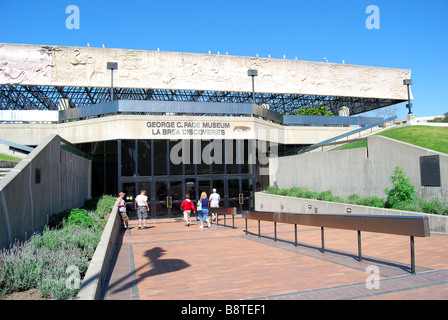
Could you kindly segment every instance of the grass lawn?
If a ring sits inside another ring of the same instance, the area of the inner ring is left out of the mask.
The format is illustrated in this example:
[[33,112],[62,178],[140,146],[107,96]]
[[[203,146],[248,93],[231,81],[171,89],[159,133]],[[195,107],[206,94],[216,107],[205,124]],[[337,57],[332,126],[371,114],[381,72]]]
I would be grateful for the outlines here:
[[20,162],[21,160],[21,158],[18,158],[16,157],[3,154],[0,154],[0,160],[11,161],[16,162]]
[[[376,134],[394,139],[418,146],[440,152],[448,154],[448,127],[441,127],[421,126],[418,125],[414,126],[408,126],[390,129],[380,133]],[[358,142],[354,142],[336,149],[336,150],[340,150],[364,147],[367,147],[367,141],[362,141]]]

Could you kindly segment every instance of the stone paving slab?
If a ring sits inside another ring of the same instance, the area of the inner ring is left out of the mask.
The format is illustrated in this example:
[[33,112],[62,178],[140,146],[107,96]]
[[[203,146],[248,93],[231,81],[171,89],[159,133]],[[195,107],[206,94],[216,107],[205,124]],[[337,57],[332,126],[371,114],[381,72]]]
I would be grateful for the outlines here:
[[[294,246],[294,231],[291,225],[277,224],[277,241],[273,241],[274,232],[272,223],[261,222],[262,237],[244,232],[244,220],[240,217],[235,220],[236,229],[213,224],[211,229],[200,229],[197,220],[189,228],[177,219],[151,221],[147,230],[138,230],[135,220],[130,222],[131,229],[123,232],[118,242],[102,296],[104,300],[289,300],[335,300],[342,299],[365,300],[381,299],[418,300],[446,300],[448,296],[448,235],[434,234],[427,238],[415,238],[416,262],[416,275],[410,274],[410,245],[408,237],[363,232],[362,241],[363,261],[357,261],[357,232],[332,229],[325,229],[325,253],[321,252],[320,228],[298,226],[299,246]],[[257,221],[249,221],[248,230],[253,233],[258,233]],[[375,266],[379,274],[372,274],[367,267]],[[374,287],[367,285],[373,283],[380,286]]]

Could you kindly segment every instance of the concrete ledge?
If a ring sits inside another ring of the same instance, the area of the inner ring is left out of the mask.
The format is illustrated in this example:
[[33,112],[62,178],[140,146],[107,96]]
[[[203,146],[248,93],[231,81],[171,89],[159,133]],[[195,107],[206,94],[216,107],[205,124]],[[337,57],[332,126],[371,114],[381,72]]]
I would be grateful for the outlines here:
[[97,300],[101,292],[102,284],[104,280],[110,260],[114,250],[114,246],[121,226],[121,219],[118,213],[118,207],[114,206],[104,230],[100,241],[96,249],[85,276],[80,289],[76,298],[76,300]]
[[294,212],[305,213],[328,214],[334,213],[347,214],[347,209],[350,209],[350,213],[355,214],[382,215],[422,216],[428,216],[429,220],[429,227],[431,232],[448,233],[448,216],[429,214],[414,212],[371,207],[350,204],[342,203],[329,202],[317,200],[291,197],[267,194],[263,192],[257,192],[255,195],[255,210],[258,211],[283,212]]

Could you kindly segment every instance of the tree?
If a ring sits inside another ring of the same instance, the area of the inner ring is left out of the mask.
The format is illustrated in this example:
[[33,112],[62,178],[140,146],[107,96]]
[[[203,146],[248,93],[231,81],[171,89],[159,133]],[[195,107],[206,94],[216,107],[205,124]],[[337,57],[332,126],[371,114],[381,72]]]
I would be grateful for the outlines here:
[[435,122],[448,123],[448,113],[447,111],[444,115],[444,117],[438,117],[432,120],[427,121],[429,122]]
[[327,111],[328,107],[329,106],[323,105],[318,106],[320,107],[315,107],[304,109],[299,109],[296,111],[296,115],[313,116],[334,116],[334,114],[330,112]]

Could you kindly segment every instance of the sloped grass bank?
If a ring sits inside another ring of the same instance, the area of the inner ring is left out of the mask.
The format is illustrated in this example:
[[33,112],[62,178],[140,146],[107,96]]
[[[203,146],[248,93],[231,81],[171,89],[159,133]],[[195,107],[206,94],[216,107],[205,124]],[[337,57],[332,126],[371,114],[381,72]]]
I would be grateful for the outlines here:
[[[428,149],[448,154],[448,127],[435,127],[419,125],[415,125],[389,129],[374,135],[380,135]],[[340,150],[356,148],[367,147],[367,141],[358,141],[346,145],[334,150]]]
[[95,208],[91,208],[92,203],[87,203],[88,209],[72,209],[53,216],[49,224],[42,233],[36,233],[26,242],[17,242],[8,249],[2,249],[0,256],[0,298],[7,294],[25,291],[32,289],[37,289],[41,297],[52,299],[61,299],[75,297],[79,290],[79,284],[88,269],[89,263],[99,242],[106,223],[105,215],[111,211],[115,201],[113,196],[103,196],[97,203]]

